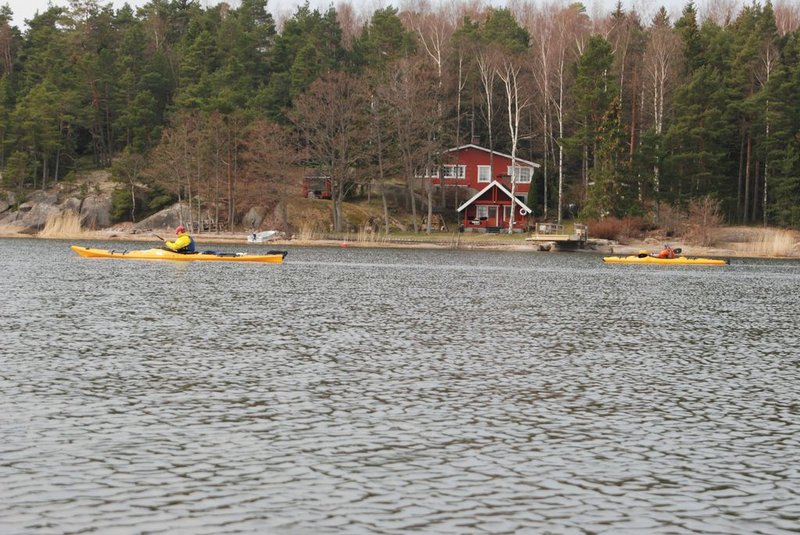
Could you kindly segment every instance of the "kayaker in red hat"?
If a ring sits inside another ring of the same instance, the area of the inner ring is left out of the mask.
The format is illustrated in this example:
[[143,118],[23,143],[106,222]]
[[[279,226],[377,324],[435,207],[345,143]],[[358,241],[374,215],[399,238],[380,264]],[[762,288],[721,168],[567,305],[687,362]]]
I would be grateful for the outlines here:
[[195,240],[188,234],[187,230],[183,225],[179,225],[175,230],[176,235],[178,236],[174,242],[169,241],[165,241],[165,245],[167,249],[180,253],[191,253],[195,252]]
[[675,258],[675,253],[674,251],[669,244],[665,244],[663,250],[658,254],[658,258],[666,258],[670,259]]

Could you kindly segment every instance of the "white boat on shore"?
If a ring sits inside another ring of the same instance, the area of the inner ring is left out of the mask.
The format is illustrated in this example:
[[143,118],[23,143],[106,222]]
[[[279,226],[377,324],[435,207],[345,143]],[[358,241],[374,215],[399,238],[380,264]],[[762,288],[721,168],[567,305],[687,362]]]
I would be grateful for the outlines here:
[[256,233],[256,232],[251,233],[247,238],[248,243],[262,243],[277,239],[283,235],[283,233],[279,231],[275,230],[269,230]]

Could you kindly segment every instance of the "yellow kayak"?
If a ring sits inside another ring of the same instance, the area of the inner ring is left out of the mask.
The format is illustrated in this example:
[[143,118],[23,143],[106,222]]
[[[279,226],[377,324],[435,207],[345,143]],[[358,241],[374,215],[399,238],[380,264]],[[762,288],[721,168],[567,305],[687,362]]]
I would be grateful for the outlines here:
[[194,253],[179,253],[159,248],[155,248],[143,250],[111,250],[74,246],[70,248],[82,257],[93,258],[106,258],[150,260],[195,261],[223,261],[246,262],[275,263],[282,263],[287,251],[268,251],[264,254],[234,253],[228,253],[209,251]]
[[648,255],[631,255],[626,257],[618,256],[603,257],[603,261],[607,263],[626,263],[649,264],[693,265],[725,265],[731,263],[726,259],[719,259],[692,257],[686,257],[680,256],[673,258],[661,258]]

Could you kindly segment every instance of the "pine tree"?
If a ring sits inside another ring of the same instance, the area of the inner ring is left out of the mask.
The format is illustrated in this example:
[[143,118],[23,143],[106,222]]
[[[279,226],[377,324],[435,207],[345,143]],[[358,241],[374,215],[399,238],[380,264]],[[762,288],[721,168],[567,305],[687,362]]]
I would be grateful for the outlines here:
[[579,59],[576,66],[577,71],[574,89],[575,106],[573,117],[576,127],[575,133],[566,141],[571,153],[581,161],[581,175],[583,179],[583,192],[587,196],[591,172],[598,166],[596,134],[614,98],[618,93],[615,81],[611,75],[611,69],[613,62],[613,54],[610,43],[601,36],[595,35],[588,40],[583,54]]
[[272,74],[268,86],[257,98],[257,102],[266,106],[265,113],[274,120],[280,123],[286,123],[285,110],[291,108],[293,99],[308,89],[311,83],[332,70],[346,67],[347,55],[342,45],[342,33],[333,7],[322,14],[319,10],[311,10],[307,4],[299,7],[293,17],[284,23],[283,30],[276,38],[268,54],[269,68]]
[[684,44],[683,59],[684,57],[684,73],[690,75],[703,65],[702,47],[697,20],[697,11],[693,1],[691,1],[684,7],[681,18],[676,21],[675,28],[679,34]]
[[729,128],[724,116],[727,97],[722,76],[712,67],[701,67],[695,71],[690,81],[675,93],[675,116],[665,136],[665,147],[666,153],[662,188],[664,199],[672,203],[678,203],[692,197],[718,193],[726,177],[725,164],[728,154],[723,141],[728,137]]
[[580,216],[585,219],[596,219],[612,216],[620,217],[632,213],[636,204],[636,197],[630,183],[628,174],[629,164],[626,159],[625,138],[621,117],[622,113],[619,99],[614,96],[608,109],[598,124],[594,141],[596,149],[595,156],[595,164],[590,172],[590,182],[585,203]]
[[771,105],[769,114],[772,127],[769,143],[765,147],[774,172],[769,199],[769,219],[776,225],[800,228],[800,32],[796,31],[783,40],[781,51],[781,61],[769,83],[768,89]]

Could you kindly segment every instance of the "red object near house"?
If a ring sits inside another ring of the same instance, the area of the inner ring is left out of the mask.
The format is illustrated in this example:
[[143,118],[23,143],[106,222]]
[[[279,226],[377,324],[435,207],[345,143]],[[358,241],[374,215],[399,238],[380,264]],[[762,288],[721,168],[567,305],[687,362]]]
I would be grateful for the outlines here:
[[[433,185],[458,186],[480,191],[493,181],[500,183],[511,191],[512,159],[510,155],[493,151],[473,144],[469,144],[450,149],[444,153],[441,176],[435,175],[431,177]],[[529,195],[534,172],[540,165],[530,161],[517,158],[513,160],[514,166],[513,172],[516,179],[515,196],[519,197],[523,203],[530,204]]]
[[499,232],[506,231],[513,216],[513,223],[512,227],[515,232],[521,232],[527,230],[530,222],[531,209],[521,201],[518,197],[512,196],[510,191],[498,181],[493,181],[458,208],[463,229],[469,232]]
[[330,199],[332,198],[331,189],[331,182],[330,177],[324,176],[307,176],[303,178],[302,192],[304,197],[311,198]]

